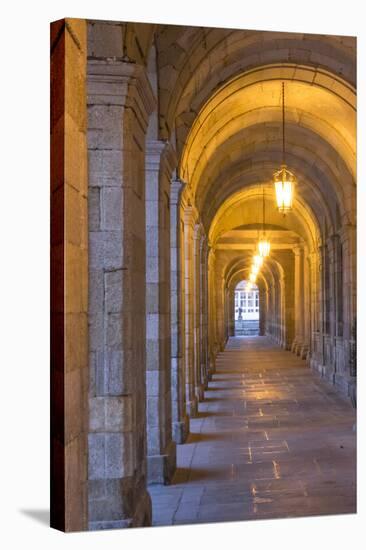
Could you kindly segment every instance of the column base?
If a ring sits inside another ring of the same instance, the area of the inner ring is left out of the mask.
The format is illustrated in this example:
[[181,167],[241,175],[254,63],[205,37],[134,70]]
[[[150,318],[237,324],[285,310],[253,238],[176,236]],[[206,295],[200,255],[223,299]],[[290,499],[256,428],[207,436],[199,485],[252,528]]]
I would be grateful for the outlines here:
[[186,402],[186,408],[187,414],[190,418],[194,418],[198,416],[198,402],[196,397],[194,396],[191,401]]
[[309,350],[309,346],[308,344],[304,344],[301,347],[300,351],[299,349],[299,356],[304,360],[308,359]]
[[170,441],[167,446],[164,454],[156,455],[147,455],[147,480],[148,484],[168,484],[170,483],[176,469],[176,444],[174,441]]
[[182,421],[178,421],[173,423],[172,431],[173,441],[177,444],[182,444],[186,441],[189,434],[189,418],[186,414]]
[[196,398],[199,401],[197,402],[202,402],[204,399],[204,390],[205,388],[203,384],[199,384],[196,388],[195,390]]
[[122,478],[118,479],[107,479],[89,480],[88,484],[89,490],[89,522],[88,526],[90,531],[136,527],[152,526],[152,513],[151,498],[142,481],[136,486],[133,478]]

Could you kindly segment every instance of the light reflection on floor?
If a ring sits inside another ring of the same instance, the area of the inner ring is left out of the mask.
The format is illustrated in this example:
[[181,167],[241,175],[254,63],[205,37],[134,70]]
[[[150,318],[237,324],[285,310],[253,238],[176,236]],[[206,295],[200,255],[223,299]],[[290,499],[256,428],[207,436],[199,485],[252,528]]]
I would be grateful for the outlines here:
[[350,404],[337,395],[334,389],[314,375],[303,360],[275,346],[263,337],[251,338],[231,338],[226,351],[218,357],[217,370],[199,407],[199,418],[191,420],[191,434],[187,443],[178,447],[178,468],[171,486],[150,486],[153,504],[153,525],[160,525],[291,517],[356,512],[356,495],[355,474],[356,454],[355,413]]

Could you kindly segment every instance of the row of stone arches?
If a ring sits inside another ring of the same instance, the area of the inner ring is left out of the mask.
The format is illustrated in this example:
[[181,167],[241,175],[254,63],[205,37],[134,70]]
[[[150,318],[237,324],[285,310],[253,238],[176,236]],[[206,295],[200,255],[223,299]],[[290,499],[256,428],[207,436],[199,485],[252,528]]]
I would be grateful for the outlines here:
[[[150,483],[168,483],[174,474],[176,445],[184,443],[189,432],[189,419],[196,416],[218,355],[232,333],[233,294],[239,281],[246,279],[261,223],[261,199],[266,202],[266,227],[273,247],[258,280],[261,333],[309,361],[310,365],[349,396],[356,394],[353,362],[356,282],[355,277],[355,64],[353,39],[292,34],[68,20],[63,33],[55,33],[54,53],[63,39],[67,46],[65,79],[78,100],[76,112],[66,94],[66,152],[72,144],[71,168],[54,192],[65,192],[66,223],[71,223],[62,250],[66,252],[66,299],[68,342],[67,358],[75,367],[64,375],[65,384],[72,384],[74,400],[65,411],[66,426],[76,410],[80,422],[63,436],[55,427],[53,439],[54,454],[66,452],[79,465],[62,488],[54,482],[54,502],[63,491],[68,495],[62,520],[66,529],[98,529],[151,524]],[[271,175],[281,162],[280,85],[283,80],[287,87],[288,161],[298,178],[293,211],[284,218],[275,208]],[[83,301],[78,298],[77,280],[83,281]],[[57,117],[53,127],[53,143],[57,146]],[[79,88],[72,83],[76,71]],[[53,241],[55,255],[60,243]]]

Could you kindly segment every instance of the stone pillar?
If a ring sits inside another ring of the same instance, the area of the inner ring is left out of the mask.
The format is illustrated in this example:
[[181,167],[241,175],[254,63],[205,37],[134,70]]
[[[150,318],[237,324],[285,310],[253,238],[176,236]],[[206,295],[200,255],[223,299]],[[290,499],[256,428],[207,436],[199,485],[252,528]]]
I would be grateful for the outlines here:
[[51,470],[51,526],[62,531],[79,531],[88,529],[87,482],[88,383],[88,241],[87,237],[88,223],[87,155],[86,142],[86,81],[87,31],[85,19],[67,19],[51,23],[51,254]]
[[295,336],[291,348],[293,352],[299,355],[303,344],[303,334],[304,312],[304,298],[303,294],[304,290],[304,281],[303,277],[304,273],[303,268],[303,248],[299,246],[293,247],[294,261],[294,310]]
[[289,286],[289,282],[286,276],[286,282],[284,277],[280,277],[278,284],[279,291],[277,293],[277,323],[278,337],[280,345],[285,349],[290,349],[290,341],[288,330],[288,311],[287,296],[286,289],[288,292]]
[[185,349],[184,353],[185,363],[186,410],[190,418],[197,417],[198,405],[195,389],[194,334],[194,277],[195,273],[194,268],[194,231],[196,220],[196,213],[194,207],[190,206],[186,206],[183,213],[184,227],[184,302],[185,334],[184,341]]
[[216,273],[216,330],[218,347],[218,351],[222,352],[225,348],[226,340],[226,313],[225,286],[225,282],[224,277],[220,274]]
[[204,388],[207,389],[209,369],[208,346],[208,253],[206,236],[204,236],[201,241],[200,268],[201,291],[200,300],[200,316],[201,334],[200,349],[201,377]]
[[89,435],[89,528],[93,530],[147,525],[151,525],[151,503],[146,487],[146,380],[145,333],[146,318],[145,297],[146,280],[145,269],[145,137],[149,116],[155,107],[155,101],[144,67],[134,63],[128,63],[115,58],[99,58],[90,58],[88,65],[88,126],[89,172],[89,321],[90,361],[89,408],[90,412]]
[[343,282],[343,306],[344,320],[343,324],[344,358],[345,369],[341,376],[336,376],[336,384],[351,398],[352,404],[356,403],[356,323],[357,308],[356,295],[356,278],[357,274],[356,265],[356,227],[352,225],[345,225],[340,232],[340,237],[342,245],[344,265],[343,270],[344,277]]
[[235,316],[234,312],[235,306],[235,288],[230,288],[228,291],[228,336],[231,337],[235,336]]
[[322,365],[322,348],[320,327],[322,320],[322,311],[321,296],[319,290],[320,283],[321,265],[319,259],[319,255],[314,251],[309,253],[308,260],[309,258],[309,266],[311,286],[311,338],[309,354],[311,367],[319,371],[319,365]]
[[310,276],[309,263],[307,250],[304,250],[303,265],[303,279],[304,287],[303,291],[304,307],[303,338],[303,342],[299,354],[302,359],[306,359],[308,355],[309,351],[310,340],[311,330],[311,320],[310,297],[311,287]]
[[275,293],[274,286],[274,282],[270,282],[268,288],[268,332],[270,335],[272,340],[275,340],[274,335],[274,326],[275,328],[274,321],[275,318],[274,303],[275,298],[274,293]]
[[261,285],[259,288],[259,335],[261,336],[265,335],[266,331],[266,291],[265,287]]
[[186,413],[185,396],[185,378],[184,371],[185,367],[183,359],[183,340],[182,323],[183,311],[182,290],[183,285],[181,237],[182,232],[180,216],[180,197],[185,185],[180,179],[176,179],[171,182],[170,203],[170,236],[171,258],[171,381],[172,403],[172,424],[173,440],[178,444],[184,443],[189,432],[189,418]]
[[208,254],[208,310],[209,314],[208,319],[208,335],[209,357],[209,379],[211,379],[212,375],[215,371],[217,349],[216,338],[216,302],[215,279],[215,263],[216,265],[215,249],[210,246]]
[[326,285],[325,292],[326,296],[325,305],[326,303],[327,312],[326,333],[324,336],[324,367],[325,371],[324,373],[329,382],[334,383],[335,375],[335,365],[336,355],[335,351],[336,321],[337,298],[336,281],[336,276],[335,272],[336,266],[337,240],[339,236],[333,235],[327,239],[326,248],[327,253],[324,264],[327,270]]
[[146,260],[147,264],[146,275],[146,380],[147,402],[147,467],[149,483],[169,483],[176,468],[176,447],[172,439],[172,420],[170,326],[170,223],[169,216],[170,184],[173,170],[176,164],[175,155],[169,143],[150,139],[146,146]]
[[201,340],[202,336],[201,327],[201,295],[202,291],[201,280],[201,250],[202,228],[201,224],[196,224],[194,230],[194,240],[193,245],[194,263],[193,292],[194,296],[193,303],[194,327],[194,365],[195,387],[195,394],[198,401],[202,401],[204,397],[204,383],[201,374]]

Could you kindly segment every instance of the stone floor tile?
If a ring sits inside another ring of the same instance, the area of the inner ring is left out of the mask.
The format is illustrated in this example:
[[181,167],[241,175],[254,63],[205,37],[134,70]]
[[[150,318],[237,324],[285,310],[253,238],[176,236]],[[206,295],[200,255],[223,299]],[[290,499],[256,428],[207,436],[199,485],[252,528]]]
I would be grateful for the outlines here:
[[153,525],[182,524],[350,513],[356,512],[356,454],[355,411],[334,389],[316,376],[301,359],[288,352],[273,346],[267,338],[231,338],[225,351],[218,356],[216,370],[205,394],[205,400],[199,404],[199,417],[191,420],[191,433],[186,444],[177,446],[178,467],[170,486],[150,486],[153,509]]

